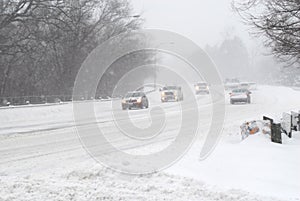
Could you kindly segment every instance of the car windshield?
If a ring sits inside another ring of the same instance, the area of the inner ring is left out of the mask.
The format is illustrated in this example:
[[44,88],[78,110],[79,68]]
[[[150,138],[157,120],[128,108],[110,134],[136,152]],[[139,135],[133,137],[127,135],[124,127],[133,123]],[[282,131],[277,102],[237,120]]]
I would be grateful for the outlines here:
[[176,86],[170,86],[166,87],[163,87],[163,90],[178,90],[178,87]]
[[174,95],[173,92],[165,92],[165,95]]
[[247,90],[243,89],[236,89],[231,92],[235,93],[247,93]]
[[135,92],[131,93],[127,93],[126,97],[125,95],[126,98],[133,97],[139,97],[143,96],[143,94],[139,92]]
[[197,86],[207,87],[206,86],[208,85],[205,83],[198,83]]

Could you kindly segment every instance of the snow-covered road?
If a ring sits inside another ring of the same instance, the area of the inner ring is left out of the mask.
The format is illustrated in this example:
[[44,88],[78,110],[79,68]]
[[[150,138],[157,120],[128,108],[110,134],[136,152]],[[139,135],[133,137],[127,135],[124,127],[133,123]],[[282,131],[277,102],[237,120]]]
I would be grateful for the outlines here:
[[[193,145],[183,158],[172,166],[157,174],[144,176],[130,176],[113,172],[96,163],[89,155],[83,147],[77,135],[72,114],[72,104],[67,104],[43,107],[0,109],[0,200],[128,200],[237,200],[300,200],[300,163],[297,159],[300,153],[300,133],[295,133],[294,139],[284,139],[284,145],[273,144],[264,136],[252,136],[242,142],[239,133],[239,125],[247,120],[261,119],[264,114],[279,118],[283,112],[292,110],[296,111],[300,110],[300,92],[284,87],[261,86],[258,90],[253,93],[252,104],[229,105],[229,97],[226,97],[226,117],[221,140],[212,155],[203,161],[199,161],[199,154],[210,125],[211,113],[212,109],[209,96],[198,96],[197,100],[199,107],[199,134]],[[141,141],[129,139],[120,132],[114,123],[110,110],[111,102],[95,102],[96,122],[88,119],[83,120],[80,126],[88,131],[92,124],[97,124],[102,130],[109,141],[115,146],[128,153],[137,154],[148,154],[162,149],[169,145],[176,136],[180,125],[180,105],[176,103],[160,104],[158,92],[149,95],[151,107],[159,106],[165,110],[166,120],[163,133],[150,141]],[[132,122],[139,127],[147,127],[151,122],[148,110],[134,110],[129,112]],[[196,108],[186,107],[186,110],[192,111]],[[162,119],[162,115],[157,115],[153,118]],[[120,110],[115,115],[126,112]],[[187,99],[184,104],[189,104]]]

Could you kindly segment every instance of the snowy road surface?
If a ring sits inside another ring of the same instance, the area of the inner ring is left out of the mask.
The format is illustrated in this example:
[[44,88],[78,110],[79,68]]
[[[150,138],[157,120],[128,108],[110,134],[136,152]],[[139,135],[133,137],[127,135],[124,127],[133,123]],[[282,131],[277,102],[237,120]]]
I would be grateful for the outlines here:
[[[68,104],[43,107],[0,109],[0,200],[143,200],[262,200],[300,200],[300,164],[299,160],[300,148],[300,133],[294,133],[294,139],[284,139],[284,145],[273,144],[266,136],[257,135],[249,137],[242,142],[239,133],[239,127],[245,120],[261,119],[264,114],[279,118],[283,112],[292,110],[296,111],[300,110],[300,92],[292,89],[283,87],[262,86],[253,92],[252,105],[244,104],[230,105],[226,96],[226,117],[221,140],[213,153],[205,161],[199,161],[199,157],[202,146],[210,125],[211,113],[210,96],[197,96],[199,115],[199,134],[193,145],[183,158],[163,171],[153,175],[141,176],[131,176],[114,172],[95,162],[84,149],[77,135],[72,114],[72,105]],[[162,134],[149,141],[132,140],[121,134],[112,120],[112,115],[110,111],[111,102],[95,102],[96,122],[88,119],[83,120],[80,125],[88,131],[92,124],[97,124],[103,131],[107,139],[115,146],[128,153],[135,154],[147,154],[161,150],[170,144],[175,138],[180,125],[180,106],[176,103],[159,103],[159,93],[152,93],[150,97],[150,107],[159,106],[165,110],[166,116],[166,125]],[[129,114],[133,123],[139,127],[147,127],[151,122],[148,110],[131,110]],[[191,113],[195,108],[187,107]],[[153,117],[159,119],[163,117],[158,115]],[[182,104],[189,104],[188,99]]]

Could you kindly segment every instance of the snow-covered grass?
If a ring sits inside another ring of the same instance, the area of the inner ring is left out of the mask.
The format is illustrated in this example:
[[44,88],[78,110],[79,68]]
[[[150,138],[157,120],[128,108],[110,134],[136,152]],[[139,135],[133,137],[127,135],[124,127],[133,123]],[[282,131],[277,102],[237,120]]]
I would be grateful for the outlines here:
[[210,201],[271,201],[276,201],[277,199],[259,196],[241,190],[233,189],[223,192],[209,188],[203,183],[187,178],[161,173],[145,176],[138,176],[118,175],[99,167],[85,171],[74,171],[55,179],[51,178],[43,179],[33,176],[29,176],[22,178],[10,178],[4,183],[0,181],[0,200],[25,200],[32,201],[49,200],[53,201],[62,200],[88,200],[92,201],[105,200],[164,200],[176,200],[180,201],[184,200],[195,201],[201,200]]
[[[205,181],[206,184],[218,187],[223,190],[234,189],[242,189],[249,192],[253,192],[265,196],[272,196],[283,199],[292,200],[300,198],[299,187],[300,172],[296,171],[300,168],[300,163],[298,159],[300,152],[300,133],[294,133],[294,139],[289,139],[283,134],[283,145],[271,143],[269,136],[261,134],[250,136],[243,141],[236,139],[241,137],[239,135],[222,140],[210,157],[203,161],[199,161],[199,155],[196,148],[187,155],[177,164],[170,168],[167,172],[187,177],[190,177],[200,181]],[[231,141],[234,137],[236,141]]]

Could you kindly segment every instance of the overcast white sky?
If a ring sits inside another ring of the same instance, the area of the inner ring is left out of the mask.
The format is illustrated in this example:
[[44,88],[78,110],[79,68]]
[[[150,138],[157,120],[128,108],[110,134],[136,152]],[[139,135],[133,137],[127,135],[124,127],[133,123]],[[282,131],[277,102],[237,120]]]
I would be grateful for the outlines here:
[[163,29],[176,32],[189,38],[203,47],[207,44],[212,44],[219,43],[224,36],[226,32],[229,32],[239,36],[249,45],[251,40],[248,33],[247,27],[242,24],[238,16],[231,11],[231,0],[157,0],[131,0],[133,4],[136,13],[141,13],[146,22],[143,28],[148,28]]

